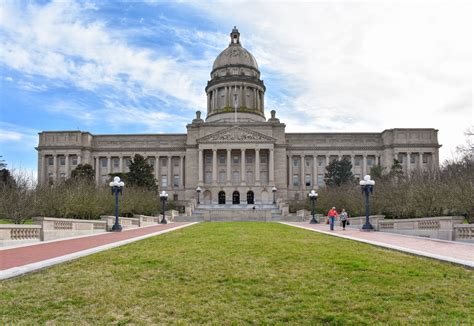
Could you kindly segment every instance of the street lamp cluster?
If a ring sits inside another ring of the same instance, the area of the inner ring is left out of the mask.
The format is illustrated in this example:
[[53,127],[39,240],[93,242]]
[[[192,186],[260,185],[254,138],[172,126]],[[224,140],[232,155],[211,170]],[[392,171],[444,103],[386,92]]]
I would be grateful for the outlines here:
[[109,183],[110,187],[111,187],[112,195],[115,195],[115,223],[112,228],[112,231],[117,232],[118,232],[122,231],[122,227],[119,223],[119,215],[118,198],[118,194],[122,194],[122,190],[125,184],[123,181],[120,181],[120,177],[116,176],[113,181]]
[[[166,219],[165,213],[166,211],[166,204],[168,197],[168,193],[167,195],[166,191],[162,191],[160,194],[160,198],[162,202],[162,211],[163,217],[160,223],[163,224],[167,224],[168,222]],[[158,219],[159,221],[159,218]]]
[[311,190],[311,191],[309,194],[309,196],[312,201],[312,218],[310,222],[310,224],[317,224],[318,222],[316,218],[315,217],[315,205],[317,201],[318,193],[315,192],[315,190]]
[[375,181],[371,179],[370,175],[366,175],[363,180],[361,180],[359,184],[360,184],[362,192],[365,194],[365,207],[366,219],[365,223],[362,227],[363,232],[364,231],[369,231],[374,230],[374,229],[369,220],[369,193],[373,193],[373,189],[375,184]]

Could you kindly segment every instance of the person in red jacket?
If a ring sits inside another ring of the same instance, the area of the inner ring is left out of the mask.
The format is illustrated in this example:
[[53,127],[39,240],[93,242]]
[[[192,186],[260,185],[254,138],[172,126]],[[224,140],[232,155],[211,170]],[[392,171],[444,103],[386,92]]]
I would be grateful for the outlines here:
[[334,229],[334,225],[335,221],[338,216],[338,214],[334,206],[329,210],[328,215],[330,227],[330,230],[333,231]]

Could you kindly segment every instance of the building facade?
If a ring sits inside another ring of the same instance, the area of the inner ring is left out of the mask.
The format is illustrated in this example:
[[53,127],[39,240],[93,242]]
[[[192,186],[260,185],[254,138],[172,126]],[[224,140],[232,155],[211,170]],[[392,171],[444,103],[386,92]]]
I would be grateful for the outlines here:
[[99,135],[78,131],[44,131],[39,134],[38,157],[38,183],[46,183],[68,178],[72,170],[79,164],[89,163],[95,168],[96,184],[106,184],[111,173],[127,172],[131,157],[136,154],[144,156],[153,169],[160,190],[166,190],[174,200],[187,201],[195,199],[198,185],[201,189],[201,202],[208,204],[232,204],[243,203],[268,204],[273,202],[272,188],[277,187],[276,197],[282,201],[304,199],[309,190],[323,186],[325,168],[330,161],[345,158],[352,162],[353,172],[356,178],[362,178],[375,164],[390,169],[395,158],[400,161],[405,172],[417,169],[436,169],[439,165],[437,129],[391,129],[378,133],[285,133],[285,125],[276,116],[275,111],[271,111],[268,120],[265,115],[264,95],[266,90],[255,58],[241,45],[239,32],[235,27],[230,34],[231,40],[229,45],[215,60],[206,89],[207,99],[207,112],[205,121],[198,110],[194,120],[186,126],[188,132],[181,134]]

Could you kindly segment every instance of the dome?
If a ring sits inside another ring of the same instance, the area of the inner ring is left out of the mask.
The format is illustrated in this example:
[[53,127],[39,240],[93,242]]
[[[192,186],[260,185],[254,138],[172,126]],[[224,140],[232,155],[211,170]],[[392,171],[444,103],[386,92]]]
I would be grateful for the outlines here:
[[258,66],[256,60],[252,54],[244,48],[241,45],[239,40],[240,34],[235,26],[230,35],[231,37],[231,42],[228,47],[228,48],[221,52],[218,56],[214,62],[213,67],[213,71],[219,68],[231,66],[246,66],[258,70]]

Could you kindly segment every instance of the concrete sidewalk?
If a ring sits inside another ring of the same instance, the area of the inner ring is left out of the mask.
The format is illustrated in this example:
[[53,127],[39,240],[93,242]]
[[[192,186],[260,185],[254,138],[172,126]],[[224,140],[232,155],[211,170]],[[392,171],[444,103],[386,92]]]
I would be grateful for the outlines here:
[[123,245],[143,239],[192,225],[197,223],[179,222],[155,225],[146,227],[127,230],[120,232],[111,232],[62,240],[58,240],[11,248],[7,248],[0,250],[0,280],[9,278],[67,261],[98,252]]
[[280,222],[283,224],[303,228],[308,230],[353,240],[421,256],[427,257],[449,262],[463,265],[470,268],[474,268],[474,244],[417,237],[396,234],[384,232],[363,232],[358,229],[352,228],[347,228],[343,231],[341,227],[336,226],[334,231],[329,231],[329,225],[323,224],[310,224],[307,222]]

